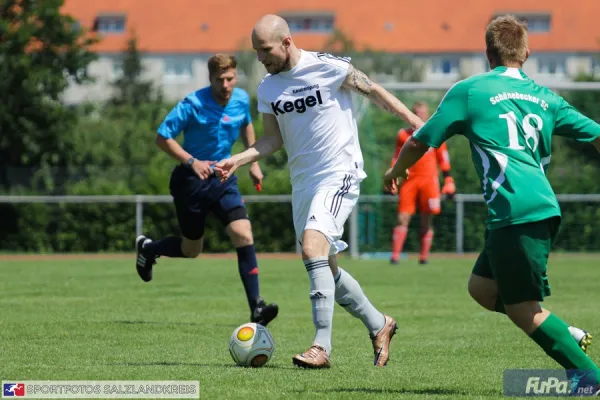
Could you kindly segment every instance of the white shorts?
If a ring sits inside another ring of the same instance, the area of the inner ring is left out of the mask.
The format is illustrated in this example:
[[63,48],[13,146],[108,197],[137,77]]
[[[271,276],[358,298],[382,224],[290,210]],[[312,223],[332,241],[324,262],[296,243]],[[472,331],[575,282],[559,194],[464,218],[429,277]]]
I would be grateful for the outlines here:
[[329,255],[334,255],[346,249],[348,246],[344,241],[340,240],[344,231],[344,225],[357,202],[360,192],[360,179],[353,174],[336,174],[324,184],[299,190],[292,193],[292,201],[294,225],[297,239],[302,244],[303,232],[308,229],[319,231],[325,235],[331,245]]

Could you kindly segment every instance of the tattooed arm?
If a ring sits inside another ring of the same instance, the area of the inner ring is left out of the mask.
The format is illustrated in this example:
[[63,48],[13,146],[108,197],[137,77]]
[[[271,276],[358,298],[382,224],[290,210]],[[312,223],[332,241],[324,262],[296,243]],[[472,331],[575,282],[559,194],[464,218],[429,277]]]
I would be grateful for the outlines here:
[[419,128],[425,123],[418,117],[398,99],[378,84],[373,82],[362,72],[350,65],[347,75],[342,86],[358,93],[366,97],[379,107],[401,118],[407,122],[415,129]]

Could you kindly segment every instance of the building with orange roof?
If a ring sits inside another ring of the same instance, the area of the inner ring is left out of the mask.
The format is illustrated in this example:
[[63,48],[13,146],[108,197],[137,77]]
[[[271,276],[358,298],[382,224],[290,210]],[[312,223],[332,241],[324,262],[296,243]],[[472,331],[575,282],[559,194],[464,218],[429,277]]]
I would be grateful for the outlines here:
[[[308,50],[321,50],[334,30],[340,30],[352,39],[358,49],[372,49],[406,56],[423,66],[425,81],[452,82],[462,77],[486,71],[484,32],[486,26],[493,17],[507,13],[514,14],[528,22],[532,55],[524,71],[538,81],[568,81],[581,72],[600,72],[600,27],[597,22],[600,6],[598,0],[571,0],[566,4],[564,0],[505,0],[501,2],[486,0],[308,0],[293,2],[265,0],[241,1],[202,0],[65,0],[63,10],[101,39],[95,48],[100,58],[90,66],[88,73],[97,78],[95,84],[69,87],[65,100],[72,102],[103,100],[110,95],[110,84],[121,72],[121,54],[134,31],[143,55],[146,76],[162,87],[167,98],[175,100],[208,83],[207,58],[216,52],[233,53],[250,46],[250,33],[255,22],[264,14],[275,13],[284,17],[289,23],[298,46]],[[257,73],[265,73],[260,65]]]

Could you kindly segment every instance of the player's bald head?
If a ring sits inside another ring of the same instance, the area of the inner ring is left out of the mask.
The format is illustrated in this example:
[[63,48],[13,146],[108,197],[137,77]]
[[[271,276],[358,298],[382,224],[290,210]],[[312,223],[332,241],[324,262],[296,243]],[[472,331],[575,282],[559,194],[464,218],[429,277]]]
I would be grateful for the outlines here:
[[286,21],[282,17],[271,14],[267,14],[260,19],[256,24],[252,32],[253,39],[257,39],[263,42],[267,42],[280,41],[287,37],[291,36],[289,27]]
[[291,68],[290,64],[291,54],[298,54],[299,52],[292,40],[287,22],[282,18],[276,15],[269,14],[262,17],[256,24],[252,32],[252,44],[253,48],[257,53],[258,60],[262,63],[270,74],[275,74]]

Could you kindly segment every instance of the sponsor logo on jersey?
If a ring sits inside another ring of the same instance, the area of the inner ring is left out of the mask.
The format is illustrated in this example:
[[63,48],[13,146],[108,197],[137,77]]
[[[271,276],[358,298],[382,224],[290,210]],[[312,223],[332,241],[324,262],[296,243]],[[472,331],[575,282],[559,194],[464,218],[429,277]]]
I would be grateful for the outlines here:
[[307,86],[297,89],[295,89],[291,92],[294,94],[300,93],[305,91],[309,91],[315,89],[319,90],[319,84],[315,84],[313,85]]
[[285,101],[279,100],[275,102],[271,102],[272,109],[275,115],[280,115],[292,112],[302,113],[306,112],[308,108],[312,108],[318,104],[322,105],[323,103],[320,90],[316,90],[315,95],[311,95],[304,97],[299,98],[293,101]]

